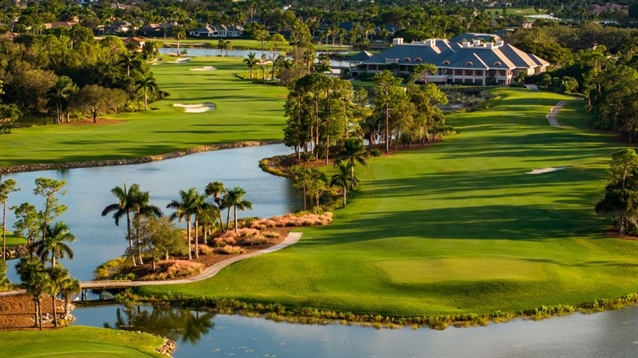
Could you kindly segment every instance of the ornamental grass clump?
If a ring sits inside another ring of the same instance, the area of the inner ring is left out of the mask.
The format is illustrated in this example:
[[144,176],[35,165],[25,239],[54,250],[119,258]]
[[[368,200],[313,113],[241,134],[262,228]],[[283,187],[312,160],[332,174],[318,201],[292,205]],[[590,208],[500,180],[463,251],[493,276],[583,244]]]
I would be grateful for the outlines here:
[[199,244],[201,245],[198,245],[199,251],[200,254],[205,255],[209,255],[213,253],[214,249],[209,246],[203,244]]
[[244,246],[253,246],[266,244],[268,240],[266,238],[262,237],[253,236],[251,237],[247,237],[242,239],[239,243],[239,245]]
[[179,278],[192,276],[201,273],[204,267],[203,264],[191,261],[179,260],[169,260],[165,261],[157,262],[157,272],[144,277],[143,280],[163,280]]
[[244,253],[244,249],[242,247],[229,245],[224,246],[216,249],[215,252],[222,254],[231,255],[235,255],[242,254]]
[[276,239],[280,237],[280,234],[276,232],[268,231],[262,233],[263,236],[268,239]]

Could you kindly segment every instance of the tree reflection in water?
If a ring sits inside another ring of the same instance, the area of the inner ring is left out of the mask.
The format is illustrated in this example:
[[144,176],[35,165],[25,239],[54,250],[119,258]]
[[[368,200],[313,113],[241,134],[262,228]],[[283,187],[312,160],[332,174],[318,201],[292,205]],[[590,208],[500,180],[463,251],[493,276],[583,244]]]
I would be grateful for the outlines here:
[[193,344],[197,343],[203,335],[207,334],[214,325],[213,318],[215,317],[215,313],[180,308],[136,305],[137,306],[124,306],[116,310],[116,318],[114,323],[106,322],[102,325],[106,328],[118,329],[132,331],[141,331],[162,336],[181,343],[189,342]]

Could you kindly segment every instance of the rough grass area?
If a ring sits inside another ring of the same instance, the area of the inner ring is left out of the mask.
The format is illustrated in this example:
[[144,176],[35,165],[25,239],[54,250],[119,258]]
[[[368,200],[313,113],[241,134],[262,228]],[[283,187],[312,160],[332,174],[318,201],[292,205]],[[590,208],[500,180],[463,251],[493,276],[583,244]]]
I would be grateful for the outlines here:
[[[602,234],[611,224],[594,214],[593,207],[602,195],[611,154],[622,146],[610,136],[588,131],[583,101],[569,102],[556,118],[564,128],[551,128],[545,117],[558,101],[572,99],[562,95],[517,89],[497,89],[493,94],[501,98],[497,105],[488,110],[453,115],[447,120],[459,133],[423,151],[410,151],[372,159],[369,168],[357,170],[363,181],[346,209],[335,212],[335,221],[329,226],[304,229],[301,241],[290,248],[232,265],[210,280],[187,285],[143,288],[142,293],[160,295],[168,291],[177,294],[237,299],[252,302],[275,302],[296,307],[313,307],[326,310],[401,316],[460,314],[489,314],[496,311],[516,312],[544,305],[576,304],[638,292],[638,241],[607,239]],[[538,175],[527,175],[532,169],[567,166],[564,170]]]
[[[150,111],[106,116],[123,121],[102,125],[51,125],[13,130],[11,135],[4,135],[0,141],[0,167],[24,164],[134,158],[171,152],[204,145],[244,141],[277,140],[282,138],[285,120],[283,107],[287,93],[286,88],[268,85],[258,85],[235,78],[233,73],[247,69],[241,58],[210,58],[193,58],[190,62],[179,64],[164,63],[151,67],[160,88],[170,94],[167,98],[149,105]],[[191,104],[216,103],[216,110],[200,113],[185,113],[183,108],[173,106],[177,104]],[[204,66],[215,66],[217,71],[189,71]]]
[[166,357],[154,351],[165,342],[161,338],[145,334],[124,331],[108,330],[90,327],[75,326],[61,329],[44,331],[0,331],[0,338],[2,342],[2,356],[7,357],[99,357],[122,357],[130,358],[153,357]]

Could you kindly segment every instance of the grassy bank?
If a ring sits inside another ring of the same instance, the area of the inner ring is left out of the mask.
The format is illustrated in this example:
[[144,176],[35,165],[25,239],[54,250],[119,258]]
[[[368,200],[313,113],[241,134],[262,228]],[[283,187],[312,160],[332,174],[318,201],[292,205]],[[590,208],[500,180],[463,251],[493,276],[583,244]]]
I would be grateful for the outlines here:
[[[292,248],[229,266],[214,278],[190,285],[142,288],[142,293],[159,295],[166,293],[238,299],[249,302],[276,302],[291,306],[398,316],[461,314],[488,314],[499,310],[514,312],[545,305],[576,304],[638,292],[638,242],[606,238],[601,234],[610,224],[594,214],[593,206],[603,193],[605,170],[609,164],[610,154],[621,147],[608,136],[586,130],[587,118],[583,101],[571,101],[559,114],[558,121],[567,128],[550,128],[545,116],[558,101],[570,98],[556,94],[532,92],[522,89],[501,89],[494,92],[503,99],[491,110],[452,115],[448,121],[460,133],[426,150],[405,152],[372,160],[369,168],[358,170],[363,180],[361,189],[347,209],[337,211],[335,222],[329,227],[305,229],[303,239]],[[562,170],[536,175],[525,174],[533,170],[550,167],[567,167]]]
[[27,240],[24,238],[16,236],[11,234],[7,234],[7,238],[6,236],[7,242],[7,246],[14,246],[23,245],[27,243]]
[[2,342],[2,355],[6,357],[122,357],[130,358],[155,357],[166,357],[154,351],[163,344],[163,339],[150,335],[124,331],[108,330],[98,328],[77,326],[55,330],[41,331],[0,331],[0,338]]
[[[176,64],[166,62],[152,67],[160,88],[170,94],[166,99],[151,104],[152,111],[121,114],[106,117],[122,121],[115,124],[101,125],[86,124],[52,125],[14,130],[11,135],[3,135],[0,144],[0,167],[24,164],[134,158],[171,152],[204,145],[233,142],[281,139],[285,122],[283,107],[287,92],[285,88],[265,85],[257,85],[234,78],[233,73],[246,70],[241,58],[194,58],[190,63]],[[173,104],[199,104],[208,102],[217,104],[217,109],[202,113],[185,113],[183,107],[174,107]],[[206,66],[214,66],[218,70],[210,71],[191,71]]]

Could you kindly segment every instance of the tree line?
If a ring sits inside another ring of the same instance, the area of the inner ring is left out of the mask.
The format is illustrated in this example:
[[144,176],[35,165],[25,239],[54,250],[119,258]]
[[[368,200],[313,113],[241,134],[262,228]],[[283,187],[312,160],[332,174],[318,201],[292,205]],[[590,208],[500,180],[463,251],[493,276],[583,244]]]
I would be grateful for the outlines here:
[[22,35],[12,40],[5,37],[0,38],[0,126],[8,130],[10,123],[20,118],[40,119],[43,124],[50,122],[58,124],[91,115],[94,123],[99,115],[110,112],[144,110],[148,109],[148,101],[156,100],[164,95],[159,89],[146,61],[156,56],[161,43],[148,41],[141,52],[127,45],[120,38],[111,36],[96,42],[91,31],[78,25],[68,29],[60,28],[57,32],[44,35]]

